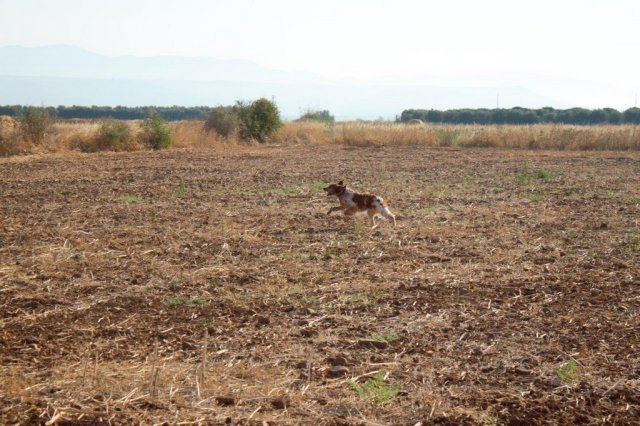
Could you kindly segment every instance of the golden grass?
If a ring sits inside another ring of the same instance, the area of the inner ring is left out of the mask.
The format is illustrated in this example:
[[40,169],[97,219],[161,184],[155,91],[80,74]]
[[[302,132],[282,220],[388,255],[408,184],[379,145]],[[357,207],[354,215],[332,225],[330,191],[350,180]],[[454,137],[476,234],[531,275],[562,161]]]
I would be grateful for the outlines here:
[[[358,146],[399,146],[412,145],[442,147],[487,147],[520,149],[573,150],[640,150],[640,131],[637,126],[628,125],[614,126],[585,126],[542,124],[532,125],[479,125],[411,124],[387,122],[342,122],[331,124],[316,122],[285,122],[270,141],[277,144],[336,144]],[[0,125],[0,156],[7,156],[33,153],[78,151],[89,152],[101,150],[98,134],[100,127],[100,122],[58,122],[52,125],[44,143],[40,146],[32,146],[24,141],[14,120],[3,116]],[[227,149],[240,147],[249,144],[235,137],[225,138],[203,130],[203,121],[179,121],[170,123],[173,140],[173,148],[220,148]],[[134,141],[141,128],[141,121],[129,121]],[[144,146],[136,142],[126,146],[126,150],[143,150]]]
[[379,122],[347,122],[330,125],[310,122],[287,122],[274,138],[279,141],[318,143],[335,143],[362,146],[405,145],[480,147],[514,148],[521,149],[582,150],[640,150],[640,131],[637,126],[595,126],[549,125],[545,124],[535,125],[506,126],[454,125],[414,125],[399,123]]

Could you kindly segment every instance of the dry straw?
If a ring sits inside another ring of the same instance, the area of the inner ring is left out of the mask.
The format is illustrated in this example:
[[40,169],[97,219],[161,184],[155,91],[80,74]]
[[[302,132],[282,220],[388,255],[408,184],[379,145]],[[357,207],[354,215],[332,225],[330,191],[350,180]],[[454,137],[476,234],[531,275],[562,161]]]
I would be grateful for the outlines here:
[[[309,121],[301,122],[285,122],[269,142],[273,144],[336,144],[356,146],[397,146],[410,145],[440,147],[486,147],[522,149],[579,150],[640,150],[640,132],[637,125],[619,125],[583,126],[548,124],[524,125],[474,125],[410,124],[390,122],[340,122],[331,124]],[[76,121],[57,122],[52,125],[41,145],[35,146],[25,141],[14,121],[7,117],[0,117],[0,156],[7,156],[34,153],[57,152],[93,152],[112,148],[104,144],[100,137],[100,122]],[[237,136],[226,138],[204,130],[202,121],[178,121],[170,123],[174,149],[188,148],[193,149],[235,149],[256,143],[239,140]],[[132,141],[117,149],[130,151],[145,149],[136,139],[141,130],[141,121],[128,121]]]

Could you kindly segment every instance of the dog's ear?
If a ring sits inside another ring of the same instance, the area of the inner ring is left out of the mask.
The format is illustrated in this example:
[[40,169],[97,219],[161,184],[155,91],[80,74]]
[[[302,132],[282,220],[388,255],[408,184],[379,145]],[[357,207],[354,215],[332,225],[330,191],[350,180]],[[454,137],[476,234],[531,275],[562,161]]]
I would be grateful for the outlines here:
[[342,180],[338,182],[338,185],[343,186],[344,186],[343,181]]

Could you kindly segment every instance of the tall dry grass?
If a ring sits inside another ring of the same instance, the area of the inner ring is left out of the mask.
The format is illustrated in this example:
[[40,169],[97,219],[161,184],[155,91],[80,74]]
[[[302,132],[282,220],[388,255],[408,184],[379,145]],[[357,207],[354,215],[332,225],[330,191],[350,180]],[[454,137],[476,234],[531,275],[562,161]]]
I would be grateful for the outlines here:
[[[358,146],[380,146],[413,145],[440,147],[486,147],[524,149],[572,150],[640,150],[640,127],[631,125],[602,126],[546,125],[454,125],[410,124],[386,122],[342,122],[331,124],[316,122],[286,122],[271,139],[271,143],[288,144],[306,143],[311,144],[336,144]],[[21,134],[15,121],[7,117],[0,117],[0,156],[53,152],[92,152],[105,149],[99,138],[100,122],[57,122],[51,126],[43,143],[38,146],[30,145]],[[226,138],[203,130],[203,121],[180,121],[169,123],[173,139],[172,148],[213,149],[230,149],[246,146],[247,142],[234,137]],[[141,121],[128,121],[134,138],[141,130]],[[142,144],[132,143],[126,146],[125,150],[139,150],[146,149]]]
[[400,123],[378,122],[348,122],[332,124],[326,124],[315,122],[287,122],[274,138],[279,141],[317,143],[333,143],[362,146],[375,145],[418,145],[447,147],[451,146],[464,147],[486,147],[528,149],[573,150],[640,150],[640,127],[631,125],[617,126],[585,126],[563,125],[491,125],[487,126],[473,125],[415,125]]

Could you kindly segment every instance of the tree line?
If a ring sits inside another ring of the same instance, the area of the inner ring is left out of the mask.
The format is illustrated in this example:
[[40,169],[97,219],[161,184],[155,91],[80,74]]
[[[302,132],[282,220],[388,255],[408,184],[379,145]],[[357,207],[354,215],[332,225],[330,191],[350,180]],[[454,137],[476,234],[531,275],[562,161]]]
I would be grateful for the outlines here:
[[[207,106],[196,106],[192,107],[178,106],[171,106],[167,107],[157,106],[148,106],[132,107],[118,106],[114,107],[106,106],[60,106],[54,107],[51,106],[47,107],[43,107],[51,117],[63,119],[96,119],[109,118],[121,120],[143,120],[147,118],[152,110],[156,111],[161,118],[168,121],[189,120],[204,119],[207,114],[211,111],[211,107]],[[14,117],[19,117],[30,107],[21,105],[8,105],[6,106],[0,106],[0,115],[6,115]]]
[[[431,123],[462,124],[526,124],[549,123],[584,125],[611,124],[640,124],[640,108],[634,107],[621,112],[612,108],[595,109],[591,110],[582,108],[558,109],[547,107],[536,109],[515,107],[510,109],[457,109],[447,110],[407,109],[402,112],[396,121],[407,122],[417,119]],[[43,107],[52,118],[69,119],[98,119],[109,118],[123,120],[143,120],[147,118],[151,110],[155,110],[161,118],[168,121],[189,120],[207,120],[212,108],[208,106],[195,106],[191,107],[179,106],[140,106],[136,107],[116,106],[74,106]],[[19,117],[30,107],[21,105],[0,106],[0,115]],[[320,111],[321,118],[334,119],[327,111]],[[305,117],[311,119],[316,117]]]
[[640,124],[640,108],[634,107],[621,112],[612,108],[595,109],[591,110],[582,108],[560,109],[555,109],[551,107],[546,107],[538,109],[530,109],[518,107],[508,109],[459,109],[445,110],[407,109],[402,112],[396,121],[407,122],[418,119],[430,123],[465,124],[526,124],[549,123],[583,125],[612,124]]

